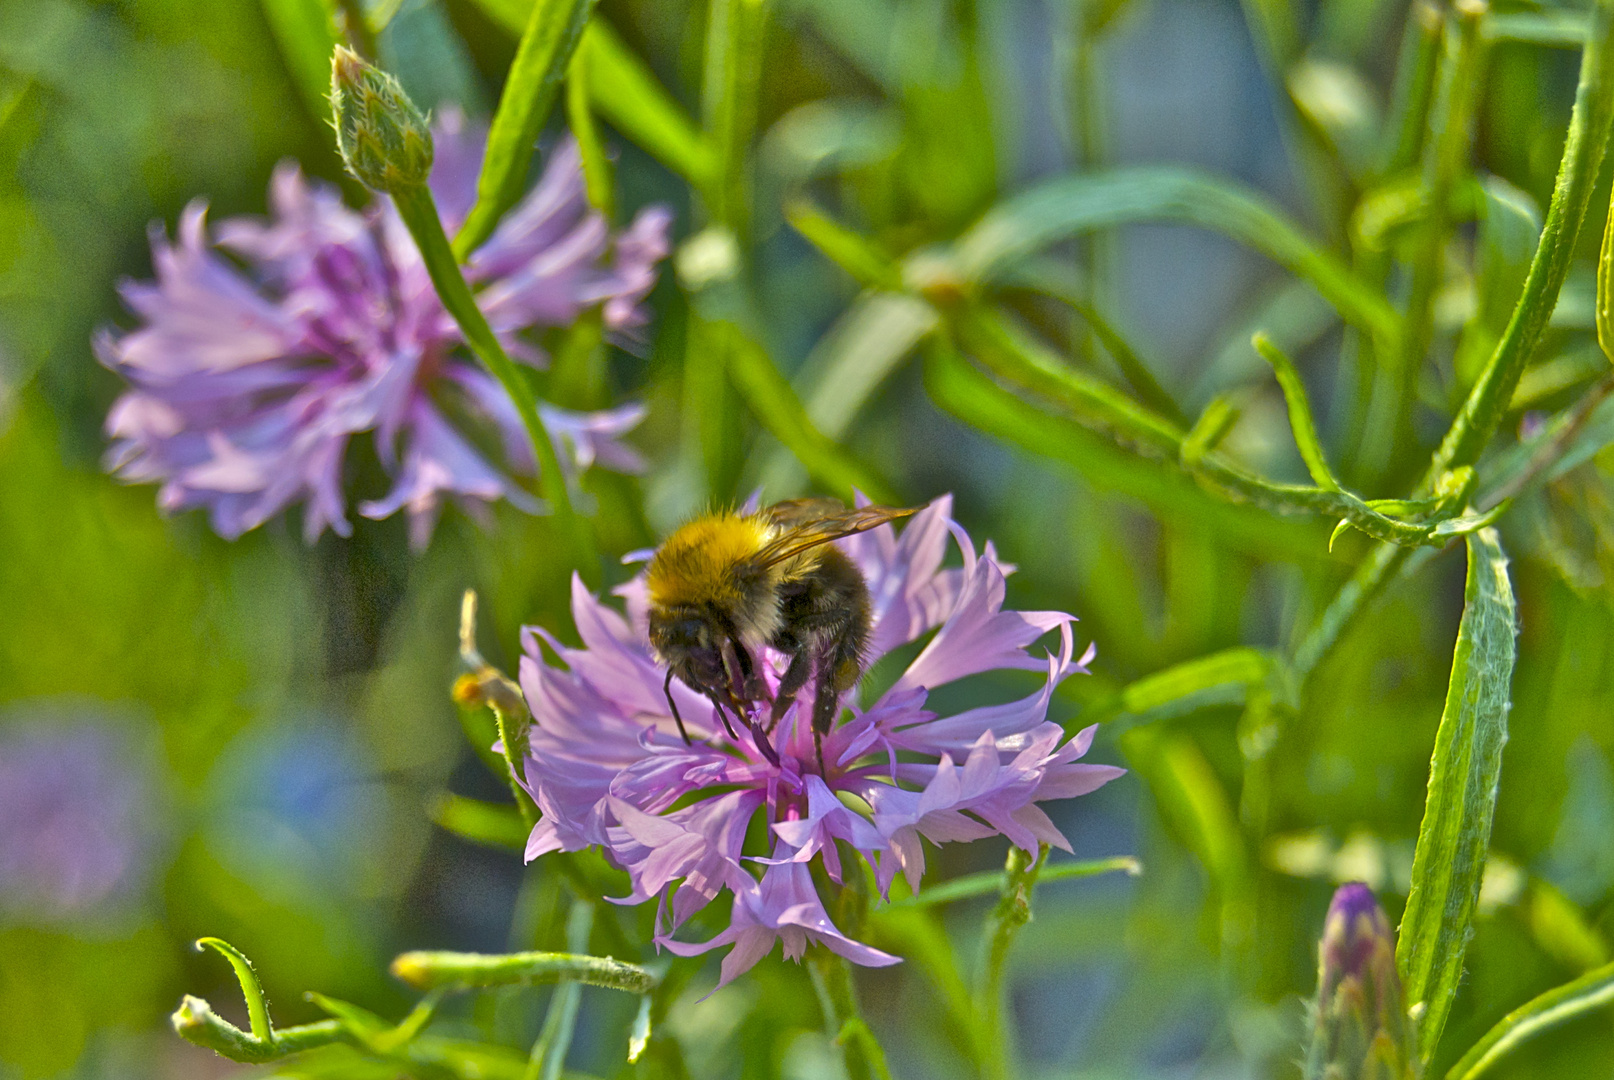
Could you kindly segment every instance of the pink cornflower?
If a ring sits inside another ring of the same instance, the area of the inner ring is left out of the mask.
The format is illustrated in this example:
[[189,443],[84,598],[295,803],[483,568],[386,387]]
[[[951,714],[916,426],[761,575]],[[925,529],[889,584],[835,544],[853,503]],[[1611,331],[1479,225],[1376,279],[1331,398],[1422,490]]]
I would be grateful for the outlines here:
[[[670,688],[694,742],[687,746],[678,733],[647,638],[647,600],[642,576],[616,591],[627,601],[625,617],[573,582],[573,615],[584,647],[571,649],[536,627],[524,630],[520,682],[534,717],[524,769],[529,790],[543,813],[525,849],[529,861],[547,852],[599,846],[630,875],[632,890],[621,904],[659,898],[657,944],[685,956],[733,944],[721,967],[723,984],[750,968],[779,941],[794,960],[814,941],[861,965],[886,965],[898,959],[846,936],[831,922],[808,871],[814,858],[837,883],[844,874],[839,841],[869,861],[883,894],[900,871],[916,891],[924,871],[923,842],[967,841],[1000,834],[1031,853],[1043,842],[1069,851],[1069,844],[1037,803],[1089,793],[1123,772],[1116,767],[1079,763],[1096,730],[1091,726],[1072,738],[1046,716],[1053,689],[1072,672],[1084,672],[1094,650],[1073,661],[1072,615],[1002,610],[1007,572],[989,543],[981,554],[950,515],[946,496],[917,513],[899,535],[890,524],[838,541],[868,580],[873,618],[869,660],[935,632],[897,682],[866,710],[846,696],[851,713],[824,737],[821,773],[812,738],[810,694],[793,704],[773,734],[777,763],[744,734],[730,739],[707,699],[677,681]],[[1044,685],[1024,699],[941,717],[925,707],[932,688],[998,668],[1045,671]],[[672,933],[726,887],[734,896],[730,926],[707,942],[676,941]],[[771,828],[770,851],[744,853],[747,828],[759,812]],[[787,659],[769,650],[760,659],[771,691]],[[1058,653],[1035,657],[1027,649],[1049,632],[1058,632]],[[961,548],[963,567],[942,568],[949,534]],[[547,663],[541,641],[565,666]]]
[[[214,530],[231,539],[303,500],[303,532],[310,543],[327,528],[349,536],[341,469],[352,436],[372,431],[376,456],[394,483],[390,492],[357,508],[376,519],[407,508],[415,545],[427,542],[445,494],[475,513],[501,497],[532,512],[540,505],[508,472],[533,473],[537,465],[516,411],[492,376],[461,355],[459,329],[437,298],[417,248],[387,198],[358,213],[344,205],[336,189],[306,181],[294,162],[279,166],[270,187],[271,219],[227,218],[209,233],[203,202],[194,202],[183,212],[176,244],[159,229],[151,237],[157,282],[126,282],[121,295],[144,325],[97,337],[97,356],[132,384],[108,413],[108,468],[127,481],[161,483],[158,502],[164,510],[207,507]],[[656,282],[656,263],[667,254],[668,211],[648,208],[618,235],[588,206],[576,146],[569,139],[552,153],[540,182],[473,255],[464,270],[490,323],[513,357],[541,365],[544,356],[525,331],[569,324],[588,308],[601,305],[607,331],[622,332],[644,323],[640,302]],[[563,463],[575,471],[594,463],[635,472],[643,463],[619,438],[644,416],[638,404],[584,415],[544,405],[540,411]],[[473,204],[485,136],[450,110],[435,125],[436,158],[429,181],[446,226],[452,232]],[[499,452],[490,456],[461,428],[468,419]]]

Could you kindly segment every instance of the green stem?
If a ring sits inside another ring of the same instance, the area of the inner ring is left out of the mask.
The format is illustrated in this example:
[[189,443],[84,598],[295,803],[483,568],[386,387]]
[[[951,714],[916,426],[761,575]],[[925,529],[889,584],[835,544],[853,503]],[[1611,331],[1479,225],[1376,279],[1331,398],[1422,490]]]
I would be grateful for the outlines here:
[[828,1034],[843,1050],[848,1080],[892,1080],[882,1047],[860,1012],[851,966],[846,959],[821,946],[814,946],[809,952],[809,971],[825,1015]]
[[552,983],[563,979],[638,994],[649,992],[658,982],[656,976],[643,967],[609,958],[567,953],[529,952],[496,955],[471,953],[418,951],[401,954],[390,965],[393,975],[413,987],[424,990],[439,987],[462,990],[484,987]]
[[977,995],[977,1004],[987,1045],[983,1071],[990,1080],[1006,1080],[1013,1075],[1009,1037],[1004,1024],[1005,979],[1009,949],[1019,931],[1031,918],[1031,895],[1049,847],[1043,844],[1034,858],[1016,846],[1010,849],[1001,879],[1001,898],[990,916]]
[[1384,128],[1391,141],[1386,145],[1381,176],[1391,176],[1410,167],[1417,159],[1421,151],[1426,130],[1428,113],[1433,97],[1437,65],[1442,43],[1443,20],[1439,9],[1429,0],[1415,0],[1407,15],[1389,115],[1392,119]]
[[729,229],[737,238],[749,237],[750,151],[755,125],[768,0],[709,0],[702,108],[705,124],[716,151],[716,172],[706,193],[711,220]]
[[584,524],[575,513],[554,443],[543,425],[531,387],[500,344],[478,306],[460,270],[428,187],[422,185],[393,194],[394,204],[413,237],[443,305],[454,318],[473,353],[489,368],[510,396],[532,443],[538,468],[538,486],[554,517],[555,524],[584,580],[594,585],[599,580],[600,568]]
[[278,1030],[270,1039],[262,1039],[241,1030],[217,1015],[205,1000],[187,994],[170,1019],[176,1033],[192,1044],[211,1050],[232,1061],[255,1064],[277,1060],[296,1053],[348,1040],[340,1021],[330,1020]]

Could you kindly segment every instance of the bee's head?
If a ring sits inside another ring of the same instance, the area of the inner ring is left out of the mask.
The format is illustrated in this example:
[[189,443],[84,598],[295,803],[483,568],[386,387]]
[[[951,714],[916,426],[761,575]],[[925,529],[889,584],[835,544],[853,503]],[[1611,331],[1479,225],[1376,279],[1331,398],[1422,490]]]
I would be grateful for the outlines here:
[[651,608],[648,627],[650,643],[658,656],[674,675],[693,688],[702,689],[725,685],[726,675],[721,651],[723,638],[710,616],[699,608],[680,606],[668,608]]

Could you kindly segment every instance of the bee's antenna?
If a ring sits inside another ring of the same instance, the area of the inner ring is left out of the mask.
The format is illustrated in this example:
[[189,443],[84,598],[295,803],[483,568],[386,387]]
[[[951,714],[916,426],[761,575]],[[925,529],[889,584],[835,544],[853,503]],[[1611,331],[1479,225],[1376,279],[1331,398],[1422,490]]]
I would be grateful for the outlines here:
[[664,684],[664,694],[679,731],[687,747],[693,744],[692,743],[670,690],[670,685],[674,674],[669,669]]

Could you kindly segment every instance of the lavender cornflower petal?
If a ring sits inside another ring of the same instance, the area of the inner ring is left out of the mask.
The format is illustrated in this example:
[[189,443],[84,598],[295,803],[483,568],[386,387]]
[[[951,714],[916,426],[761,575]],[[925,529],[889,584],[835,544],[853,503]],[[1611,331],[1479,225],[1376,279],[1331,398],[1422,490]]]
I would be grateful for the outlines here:
[[410,434],[401,472],[392,491],[382,499],[363,502],[358,508],[364,516],[380,520],[407,506],[410,517],[411,542],[418,550],[428,541],[444,494],[489,502],[502,498],[530,513],[539,512],[542,503],[504,478],[445,421],[437,410],[423,399],[414,399],[406,422]]
[[775,863],[767,868],[760,883],[746,876],[736,890],[730,927],[705,943],[684,943],[659,934],[655,943],[681,956],[693,956],[727,945],[735,946],[722,962],[719,988],[751,968],[780,941],[785,958],[799,960],[809,942],[818,943],[862,966],[890,966],[901,959],[847,938],[834,926],[818,897],[806,865],[784,858],[786,845],[780,844],[775,851]]
[[[1000,834],[1030,851],[1040,843],[1070,846],[1037,803],[1091,791],[1121,773],[1118,768],[1080,763],[1094,736],[1092,727],[1072,738],[1046,716],[1053,689],[1092,657],[1073,662],[1074,639],[1068,614],[1002,611],[1004,568],[989,543],[979,555],[940,500],[912,518],[901,536],[888,526],[842,542],[868,578],[887,647],[899,646],[939,626],[935,638],[893,690],[824,734],[820,767],[805,701],[798,700],[769,732],[769,754],[748,733],[731,740],[708,702],[675,679],[668,686],[695,744],[680,738],[663,692],[666,676],[647,643],[643,577],[615,590],[626,600],[626,616],[608,607],[573,579],[572,612],[582,646],[573,648],[536,629],[523,635],[522,685],[534,718],[525,775],[545,817],[533,831],[528,854],[598,845],[631,876],[630,904],[658,897],[658,942],[685,956],[732,945],[722,967],[725,981],[748,969],[780,939],[789,958],[815,940],[860,963],[888,963],[894,959],[844,937],[827,919],[807,868],[816,859],[836,882],[844,875],[842,845],[873,865],[882,892],[900,871],[917,890],[925,869],[924,842],[966,841]],[[1045,682],[1022,700],[941,717],[927,707],[928,686],[994,668],[1045,668]],[[735,895],[729,928],[701,945],[671,941],[670,934],[723,887]],[[745,833],[760,810],[772,835],[771,856],[743,855]],[[759,657],[764,683],[775,687],[787,658],[767,648]],[[1058,650],[1040,659],[1025,651],[1044,631],[1059,630]],[[958,541],[966,566],[959,572],[942,567],[948,535]],[[560,666],[550,665],[542,646],[554,652]]]
[[438,109],[433,119],[433,161],[428,182],[446,231],[453,234],[467,217],[475,203],[487,136],[487,124],[469,121],[458,106],[449,105]]
[[648,319],[640,305],[658,280],[655,268],[670,252],[669,232],[672,219],[671,212],[663,207],[649,207],[639,213],[615,243],[615,260],[608,275],[594,290],[606,299],[603,310],[605,326],[612,330],[627,330],[641,325]]
[[567,137],[552,150],[538,183],[500,223],[488,240],[472,254],[467,267],[468,275],[473,281],[481,282],[501,278],[514,273],[536,258],[543,257],[584,219],[592,214],[587,198],[580,153],[576,141]]
[[869,585],[873,626],[869,648],[870,658],[876,658],[940,625],[954,608],[963,582],[962,571],[940,569],[950,534],[951,495],[946,495],[919,511],[907,524],[899,538],[890,524],[841,540],[842,547],[863,572]]
[[221,371],[295,354],[301,338],[300,327],[282,308],[260,295],[250,282],[208,249],[206,241],[206,205],[200,201],[191,203],[180,217],[179,242],[171,245],[159,228],[150,235],[157,284],[125,282],[118,290],[128,306],[146,320],[146,326],[122,336],[111,346],[117,368],[137,371],[148,379],[174,380],[198,372]]
[[1043,663],[1023,650],[1048,631],[1072,623],[1073,617],[1059,612],[1022,612],[1001,610],[1005,595],[1005,577],[989,545],[987,551],[972,563],[954,608],[936,635],[892,688],[894,692],[917,687],[933,688],[972,674],[1000,668],[1039,668]]
[[[643,473],[647,463],[620,438],[639,424],[649,412],[643,404],[631,403],[611,409],[592,412],[577,412],[543,404],[539,411],[563,466],[574,476],[598,463],[625,474]],[[444,374],[458,384],[498,428],[507,456],[514,466],[530,474],[537,466],[522,420],[503,388],[487,372],[464,365],[447,365]]]

